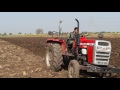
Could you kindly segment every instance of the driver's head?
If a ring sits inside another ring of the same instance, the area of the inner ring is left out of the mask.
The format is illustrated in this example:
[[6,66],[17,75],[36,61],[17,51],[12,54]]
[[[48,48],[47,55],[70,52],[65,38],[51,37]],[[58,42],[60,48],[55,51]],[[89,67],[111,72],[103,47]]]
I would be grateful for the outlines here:
[[74,29],[74,33],[77,33],[78,32],[78,28],[76,26]]

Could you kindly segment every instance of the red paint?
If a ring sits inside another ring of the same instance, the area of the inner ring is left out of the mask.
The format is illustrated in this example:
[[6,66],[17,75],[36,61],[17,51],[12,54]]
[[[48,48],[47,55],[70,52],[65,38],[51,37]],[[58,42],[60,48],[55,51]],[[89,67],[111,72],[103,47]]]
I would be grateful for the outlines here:
[[[79,48],[86,48],[87,49],[87,53],[89,54],[87,54],[88,62],[89,63],[91,64],[93,59],[93,46],[91,45],[80,45]],[[64,40],[55,38],[51,38],[47,39],[47,42],[55,42],[60,44],[62,48],[62,54],[65,55],[66,53],[66,44]],[[83,38],[85,37],[80,37],[80,43],[87,43],[92,44],[90,43],[95,43],[95,40],[89,39]],[[76,47],[76,41],[74,41],[73,46],[75,49]]]
[[[93,58],[93,46],[89,45],[81,45],[78,47],[82,48],[86,48],[87,50],[87,52],[88,54],[87,53],[88,63],[90,63],[91,65]],[[95,40],[89,39],[87,39],[83,37],[80,38],[80,43],[95,43]],[[74,44],[74,48],[76,48],[76,41],[74,41],[73,46]],[[86,47],[86,46],[87,46],[88,47]]]
[[49,38],[49,40],[48,38],[46,42],[48,43],[49,42],[55,42],[60,44],[62,48],[62,54],[65,55],[66,49],[66,45],[64,40],[56,38]]
[[62,48],[62,54],[65,55],[66,53],[66,45],[64,40],[61,44]]
[[87,46],[87,51],[88,55],[87,53],[88,63],[90,63],[91,64],[93,60],[93,46]]
[[[81,37],[80,39],[80,43],[95,43],[95,40],[89,39],[88,39]],[[73,44],[75,49],[76,46],[76,39]],[[82,47],[82,45],[79,46]]]
[[49,40],[48,38],[46,42],[61,42],[61,44],[64,40],[56,38],[49,38]]

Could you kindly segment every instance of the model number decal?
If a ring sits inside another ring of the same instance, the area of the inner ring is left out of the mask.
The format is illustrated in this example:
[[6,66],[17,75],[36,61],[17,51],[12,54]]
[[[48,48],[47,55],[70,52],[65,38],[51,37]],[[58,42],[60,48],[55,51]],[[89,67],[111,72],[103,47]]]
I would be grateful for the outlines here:
[[104,62],[98,61],[98,64],[101,65],[107,65],[107,62]]

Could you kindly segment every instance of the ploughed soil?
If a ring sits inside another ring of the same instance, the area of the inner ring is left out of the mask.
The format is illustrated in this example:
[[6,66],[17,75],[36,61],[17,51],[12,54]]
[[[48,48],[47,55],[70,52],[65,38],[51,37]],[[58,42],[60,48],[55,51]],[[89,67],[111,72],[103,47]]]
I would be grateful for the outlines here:
[[[3,78],[67,78],[67,70],[62,69],[60,72],[56,72],[49,70],[46,69],[45,64],[45,53],[46,39],[48,38],[44,37],[15,37],[7,38],[5,37],[0,39],[0,77]],[[112,49],[110,61],[110,65],[118,67],[120,67],[120,38],[104,38],[104,40],[109,40],[112,44]],[[120,77],[119,73],[112,76],[116,78],[119,77]],[[97,38],[93,38],[91,39],[95,39]]]

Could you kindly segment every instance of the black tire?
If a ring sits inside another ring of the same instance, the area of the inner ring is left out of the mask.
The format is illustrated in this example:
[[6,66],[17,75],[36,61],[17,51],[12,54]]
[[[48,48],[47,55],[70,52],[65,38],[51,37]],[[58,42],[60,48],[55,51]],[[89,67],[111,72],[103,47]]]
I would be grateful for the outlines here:
[[47,47],[46,48],[46,57],[45,62],[46,60],[46,66],[48,69],[56,71],[56,72],[61,70],[62,68],[63,61],[62,50],[60,45],[56,43],[48,43]]
[[68,67],[68,78],[79,78],[80,77],[79,73],[80,75],[80,66],[78,62],[79,61],[73,60],[71,60]]

